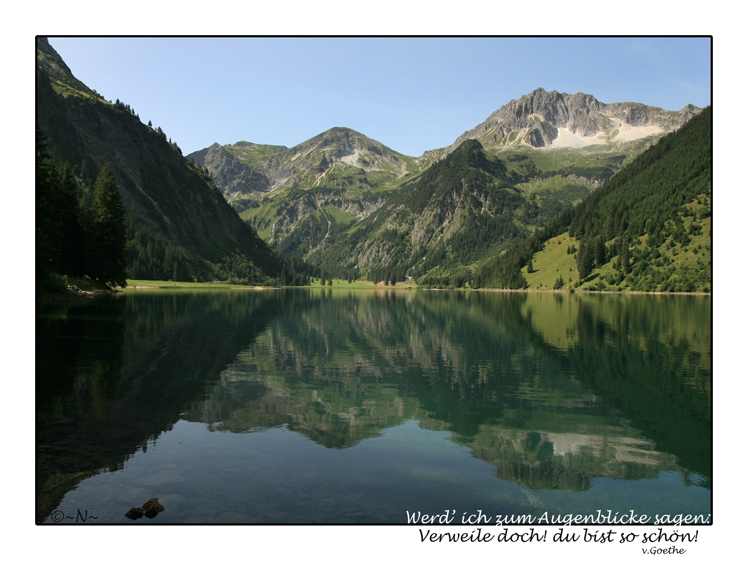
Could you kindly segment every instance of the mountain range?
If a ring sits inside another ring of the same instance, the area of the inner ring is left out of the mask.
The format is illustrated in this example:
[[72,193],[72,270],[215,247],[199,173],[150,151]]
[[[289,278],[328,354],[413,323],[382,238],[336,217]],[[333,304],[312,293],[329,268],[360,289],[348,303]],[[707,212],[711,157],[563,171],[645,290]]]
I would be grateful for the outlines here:
[[231,145],[214,145],[186,156],[207,169],[226,198],[271,246],[344,276],[378,276],[377,270],[384,270],[400,279],[467,267],[474,270],[485,260],[525,238],[565,208],[575,205],[658,139],[682,126],[701,110],[689,104],[680,111],[667,111],[637,103],[601,103],[591,95],[550,92],[540,88],[499,108],[483,123],[461,135],[448,147],[428,151],[418,158],[400,154],[352,129],[334,128],[292,148],[241,142]]
[[[84,199],[98,169],[107,162],[114,171],[127,212],[138,225],[162,236],[188,260],[192,279],[215,277],[216,265],[241,253],[268,277],[278,277],[289,262],[306,263],[314,271],[326,270],[338,278],[401,281],[409,277],[423,284],[447,276],[459,285],[493,264],[498,255],[528,239],[554,219],[578,204],[651,147],[703,112],[690,104],[676,112],[636,103],[602,103],[589,94],[548,92],[540,88],[499,108],[482,123],[462,134],[449,146],[428,151],[418,157],[404,155],[354,130],[336,126],[292,148],[244,141],[229,145],[214,144],[185,156],[161,129],[143,124],[133,109],[118,100],[112,104],[77,79],[44,37],[37,39],[37,121],[46,133],[54,160],[71,164]],[[131,273],[145,249],[133,248],[128,264]]]

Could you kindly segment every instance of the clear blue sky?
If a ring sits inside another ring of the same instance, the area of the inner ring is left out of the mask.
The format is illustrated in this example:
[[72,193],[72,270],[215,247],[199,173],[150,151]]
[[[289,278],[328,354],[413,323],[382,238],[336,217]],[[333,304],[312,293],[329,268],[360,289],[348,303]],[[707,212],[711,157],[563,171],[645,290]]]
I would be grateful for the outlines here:
[[50,42],[79,79],[111,101],[118,99],[130,105],[146,124],[149,120],[180,146],[185,155],[215,143],[229,144],[244,140],[257,143],[294,146],[335,126],[349,127],[404,154],[419,157],[424,151],[450,145],[459,135],[484,121],[493,111],[539,87],[568,93],[585,92],[606,103],[632,101],[676,111],[689,103],[702,107],[711,104],[711,42],[709,38],[222,38],[50,38]]

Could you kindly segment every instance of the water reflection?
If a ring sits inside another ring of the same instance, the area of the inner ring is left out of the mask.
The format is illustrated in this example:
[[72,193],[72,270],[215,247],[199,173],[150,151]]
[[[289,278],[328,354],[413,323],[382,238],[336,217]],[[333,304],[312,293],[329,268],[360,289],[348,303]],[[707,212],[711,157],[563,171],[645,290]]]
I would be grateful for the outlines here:
[[523,487],[524,511],[571,508],[580,498],[557,494],[561,503],[537,498],[545,491],[590,491],[598,478],[626,481],[651,480],[676,472],[684,484],[711,489],[711,302],[709,298],[600,295],[396,291],[296,290],[263,291],[167,292],[128,293],[125,297],[63,307],[41,306],[37,326],[38,521],[43,519],[77,483],[105,469],[116,470],[181,420],[205,425],[213,435],[294,432],[331,451],[354,449],[414,420],[424,429],[446,432],[452,441],[492,468],[494,477]]

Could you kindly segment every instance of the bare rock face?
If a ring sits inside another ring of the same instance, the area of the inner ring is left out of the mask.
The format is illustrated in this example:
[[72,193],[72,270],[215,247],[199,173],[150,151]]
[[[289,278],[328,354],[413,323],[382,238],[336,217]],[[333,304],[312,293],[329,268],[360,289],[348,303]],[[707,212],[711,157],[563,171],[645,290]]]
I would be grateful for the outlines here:
[[478,139],[487,147],[527,145],[537,148],[549,148],[567,144],[573,136],[576,141],[573,145],[599,144],[636,139],[665,133],[677,129],[701,110],[689,104],[679,112],[672,112],[638,103],[602,103],[591,95],[582,93],[568,94],[555,91],[547,92],[541,87],[529,94],[508,103],[492,114],[481,124],[460,136],[449,148],[449,153],[467,139]]
[[[189,155],[188,158],[193,160],[197,165],[202,166],[210,170],[214,181],[228,201],[233,200],[238,194],[257,192],[267,192],[273,186],[261,167],[248,165],[241,158],[241,152],[237,153],[218,144],[218,142],[209,147]],[[243,150],[251,154],[258,145],[246,142],[237,144],[236,150]],[[257,149],[260,156],[265,155]],[[281,150],[286,147],[276,147]]]

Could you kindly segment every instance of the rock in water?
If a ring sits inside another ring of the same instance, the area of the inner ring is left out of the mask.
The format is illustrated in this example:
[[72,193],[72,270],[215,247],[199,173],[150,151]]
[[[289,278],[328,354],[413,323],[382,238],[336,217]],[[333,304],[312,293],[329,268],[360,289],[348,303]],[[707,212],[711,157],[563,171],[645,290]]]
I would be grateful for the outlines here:
[[146,517],[150,518],[154,518],[158,513],[164,511],[165,507],[161,505],[157,498],[152,498],[144,504],[142,508]]
[[144,516],[148,518],[153,518],[160,512],[164,511],[165,507],[159,502],[158,498],[152,498],[140,507],[133,507],[124,515],[131,520],[136,520]]
[[145,513],[145,512],[142,508],[136,507],[132,507],[125,515],[126,517],[132,520],[136,520],[142,517]]

